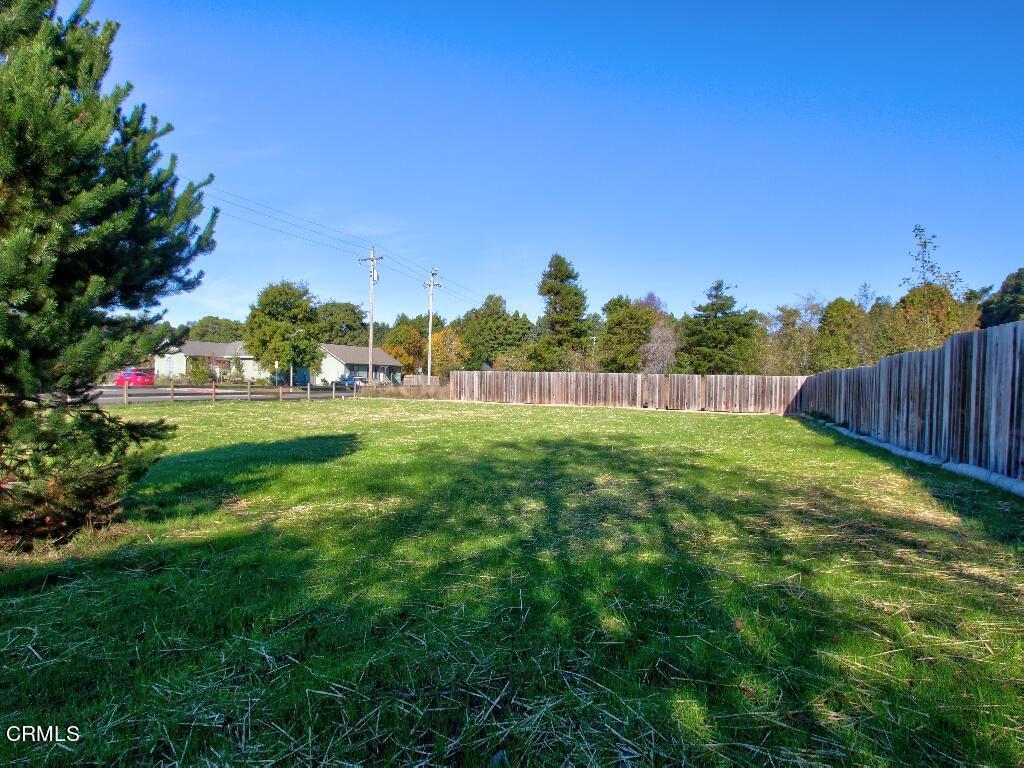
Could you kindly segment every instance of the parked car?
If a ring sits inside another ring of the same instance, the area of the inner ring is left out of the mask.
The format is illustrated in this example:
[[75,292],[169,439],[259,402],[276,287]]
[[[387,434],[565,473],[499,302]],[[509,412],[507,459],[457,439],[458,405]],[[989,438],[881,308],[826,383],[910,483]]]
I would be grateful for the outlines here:
[[129,368],[122,371],[117,377],[115,381],[116,386],[121,387],[127,385],[128,387],[139,386],[154,386],[154,371],[151,369],[145,369]]
[[347,376],[340,380],[340,384],[345,387],[349,387],[354,388],[366,386],[367,381],[365,377]]

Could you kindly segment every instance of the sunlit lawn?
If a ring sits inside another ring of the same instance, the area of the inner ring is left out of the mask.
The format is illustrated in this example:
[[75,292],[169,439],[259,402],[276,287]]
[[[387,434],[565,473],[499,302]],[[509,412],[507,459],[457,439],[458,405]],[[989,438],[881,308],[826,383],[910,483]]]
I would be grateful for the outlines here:
[[196,764],[389,762],[492,765],[697,763],[956,764],[1018,765],[1024,758],[1024,656],[1023,501],[937,470],[904,461],[782,417],[361,400],[135,406],[131,414],[168,417],[180,426],[168,452],[127,501],[126,524],[57,549],[4,558],[0,580],[0,724],[77,725],[84,738],[67,745],[0,745],[0,760]]

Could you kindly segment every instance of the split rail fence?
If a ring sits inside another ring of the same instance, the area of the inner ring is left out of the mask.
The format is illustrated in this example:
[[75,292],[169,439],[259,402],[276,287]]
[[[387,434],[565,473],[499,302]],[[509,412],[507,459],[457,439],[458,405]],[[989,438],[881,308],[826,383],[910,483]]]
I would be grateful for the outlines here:
[[830,371],[810,376],[697,375],[555,372],[452,371],[448,388],[452,400],[510,403],[607,406],[740,413],[810,414],[825,418],[856,433],[900,449],[926,455],[945,463],[972,465],[1013,479],[1024,479],[1024,321],[952,336],[941,348],[885,357],[875,366]]

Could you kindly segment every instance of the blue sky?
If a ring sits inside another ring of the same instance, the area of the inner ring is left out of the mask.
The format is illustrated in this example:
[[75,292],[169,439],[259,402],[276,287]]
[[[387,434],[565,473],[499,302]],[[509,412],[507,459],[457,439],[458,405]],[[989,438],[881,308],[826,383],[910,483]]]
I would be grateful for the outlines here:
[[370,239],[402,258],[384,260],[378,285],[378,317],[425,310],[424,272],[436,264],[447,287],[437,294],[437,310],[450,319],[493,291],[534,317],[540,310],[536,281],[552,251],[572,259],[595,310],[614,294],[658,293],[677,314],[691,308],[714,278],[724,278],[745,305],[766,310],[813,290],[826,298],[851,294],[866,280],[879,294],[899,295],[899,281],[910,272],[911,227],[920,222],[939,237],[941,265],[961,271],[968,285],[996,283],[1024,263],[1024,249],[1015,232],[1024,206],[1024,5],[1007,3],[506,4],[277,2],[96,0],[91,16],[120,20],[112,79],[135,84],[134,97],[177,128],[162,146],[178,155],[183,179],[216,174],[217,195],[273,216],[287,217],[229,196],[238,195],[356,236],[330,241],[230,204],[224,212],[336,246],[332,249],[224,216],[218,228],[218,249],[198,262],[207,277],[198,291],[165,301],[169,319],[177,323],[211,313],[242,319],[260,286],[282,278],[306,280],[319,296],[366,303],[366,271],[355,259]]

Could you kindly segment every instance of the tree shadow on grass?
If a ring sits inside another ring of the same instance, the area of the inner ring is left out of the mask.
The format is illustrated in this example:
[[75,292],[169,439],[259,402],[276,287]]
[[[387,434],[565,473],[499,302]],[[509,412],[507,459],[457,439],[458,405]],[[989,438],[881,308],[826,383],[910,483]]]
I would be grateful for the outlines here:
[[356,434],[320,434],[278,441],[237,443],[210,449],[163,457],[147,474],[134,495],[125,500],[126,517],[153,521],[188,515],[200,515],[213,512],[225,504],[253,495],[270,486],[296,467],[328,463],[356,452],[360,444]]
[[[900,555],[918,529],[902,530],[900,521],[870,530],[875,543],[834,530],[832,517],[812,514],[819,506],[851,520],[881,515],[866,504],[816,486],[785,486],[761,480],[742,470],[713,468],[705,455],[659,456],[624,441],[609,447],[596,439],[508,441],[464,460],[448,453],[423,460],[460,494],[427,494],[357,528],[363,557],[336,580],[345,587],[331,598],[373,616],[375,652],[351,686],[365,693],[370,708],[390,700],[398,714],[377,724],[406,759],[462,760],[480,756],[481,745],[526,759],[543,749],[550,759],[605,763],[636,756],[651,761],[678,759],[868,761],[900,757],[931,760],[1011,759],[1021,746],[1010,737],[988,738],[986,717],[941,702],[942,678],[962,672],[987,677],[984,660],[953,653],[930,633],[952,633],[951,645],[978,641],[955,627],[965,608],[1012,622],[1022,618],[1010,601],[987,594],[990,584],[948,581],[955,570],[936,560],[908,564]],[[840,553],[852,559],[850,574],[862,573],[867,586],[856,592],[813,585],[815,570]],[[412,729],[412,703],[445,716]],[[893,589],[917,590],[921,606],[890,604]],[[876,665],[865,646],[900,663]],[[941,681],[922,697],[914,685]],[[871,580],[893,584],[872,594]],[[997,685],[998,674],[977,690]]]
[[842,434],[827,426],[807,419],[799,419],[800,423],[810,431],[826,439],[833,445],[854,449],[913,479],[939,502],[966,520],[976,521],[990,538],[1003,544],[1018,545],[1024,543],[1024,517],[1020,513],[1021,503],[1019,499],[986,483],[957,475],[939,467],[894,454],[884,449]]
[[[1024,691],[1016,678],[1000,693],[1005,638],[991,632],[980,638],[968,618],[1020,627],[1020,607],[992,596],[993,581],[950,581],[958,571],[988,568],[987,551],[968,549],[959,562],[914,547],[928,521],[901,518],[819,482],[776,482],[700,451],[654,450],[631,437],[581,434],[571,439],[523,438],[468,446],[437,443],[369,467],[345,465],[343,494],[370,504],[295,524],[282,521],[247,522],[245,530],[196,541],[140,544],[76,566],[77,579],[40,581],[32,569],[6,581],[34,587],[11,591],[0,636],[9,638],[5,709],[30,717],[75,710],[93,735],[90,756],[124,761],[242,761],[632,764],[691,760],[701,763],[1015,763],[1021,750],[1019,736],[998,730],[999,712]],[[261,461],[233,474],[216,462],[205,465],[210,488],[225,483],[238,495],[260,492]],[[957,675],[971,681],[972,701],[954,700]],[[927,540],[955,540],[937,524]],[[975,650],[984,640],[993,643],[993,656]],[[137,713],[135,717],[109,717],[111,708]],[[194,469],[185,481],[199,484],[205,474]],[[41,682],[51,693],[32,699]]]

